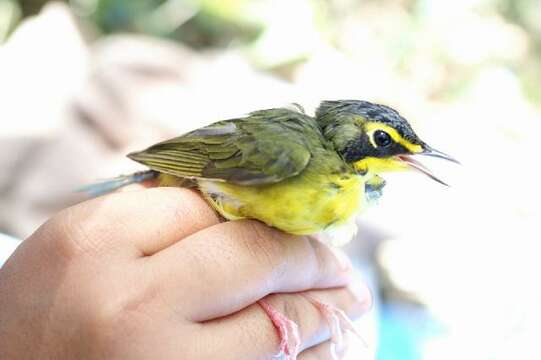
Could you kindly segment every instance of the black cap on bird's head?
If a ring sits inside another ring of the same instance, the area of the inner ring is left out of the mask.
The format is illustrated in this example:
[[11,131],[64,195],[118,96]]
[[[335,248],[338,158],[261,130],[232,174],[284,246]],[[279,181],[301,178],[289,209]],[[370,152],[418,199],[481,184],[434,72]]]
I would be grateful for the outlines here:
[[316,116],[325,137],[330,140],[346,162],[351,163],[359,172],[366,172],[370,171],[376,174],[380,172],[401,170],[413,168],[427,175],[442,184],[446,184],[434,176],[429,170],[410,155],[423,155],[437,157],[456,162],[453,158],[430,147],[417,136],[408,122],[395,110],[387,106],[358,100],[340,100],[338,101],[323,101],[317,110]]

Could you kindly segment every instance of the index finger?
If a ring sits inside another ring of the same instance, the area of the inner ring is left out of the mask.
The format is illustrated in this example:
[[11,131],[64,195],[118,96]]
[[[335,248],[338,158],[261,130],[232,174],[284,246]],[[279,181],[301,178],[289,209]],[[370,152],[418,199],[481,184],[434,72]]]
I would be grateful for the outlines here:
[[87,201],[62,211],[50,220],[46,226],[55,226],[63,232],[65,237],[71,240],[74,246],[84,251],[99,251],[120,246],[124,248],[129,247],[135,248],[140,256],[151,255],[170,246],[183,238],[220,222],[219,217],[200,195],[190,189],[162,187],[130,192],[114,193]]

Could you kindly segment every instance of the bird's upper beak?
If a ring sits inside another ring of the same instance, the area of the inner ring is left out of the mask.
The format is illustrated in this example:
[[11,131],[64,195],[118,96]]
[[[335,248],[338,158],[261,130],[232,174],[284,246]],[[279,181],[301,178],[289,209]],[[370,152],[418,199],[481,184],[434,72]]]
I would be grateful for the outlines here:
[[[409,167],[414,169],[426,175],[432,179],[444,185],[449,186],[449,185],[437,177],[425,166],[417,160],[413,159],[411,155],[397,155],[398,159],[405,163]],[[457,160],[446,154],[440,151],[434,149],[427,145],[423,145],[423,149],[424,150],[414,155],[421,155],[435,157],[447,160],[455,163],[460,164]]]

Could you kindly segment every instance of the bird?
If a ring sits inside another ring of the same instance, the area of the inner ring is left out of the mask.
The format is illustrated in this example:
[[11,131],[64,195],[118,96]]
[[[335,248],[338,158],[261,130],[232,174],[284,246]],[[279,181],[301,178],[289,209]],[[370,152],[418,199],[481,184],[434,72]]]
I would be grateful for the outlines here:
[[[447,185],[414,157],[419,155],[439,158],[458,163],[454,158],[433,148],[420,139],[406,119],[396,110],[388,106],[361,100],[334,100],[321,102],[313,116],[309,116],[300,105],[254,111],[243,117],[220,121],[127,155],[131,159],[146,166],[147,170],[101,182],[83,189],[95,196],[130,184],[154,180],[160,186],[176,186],[197,189],[211,206],[226,220],[255,219],[290,234],[299,235],[328,234],[324,238],[333,245],[342,245],[353,237],[356,231],[355,221],[357,214],[378,200],[386,183],[381,176],[385,172],[415,170],[442,184]],[[281,341],[280,352],[288,359],[295,359],[300,346],[297,326],[262,300],[259,304],[269,316],[279,333]],[[340,310],[310,299],[325,315],[330,324],[340,323],[348,330],[355,332],[347,316]],[[333,330],[332,338],[341,337]]]

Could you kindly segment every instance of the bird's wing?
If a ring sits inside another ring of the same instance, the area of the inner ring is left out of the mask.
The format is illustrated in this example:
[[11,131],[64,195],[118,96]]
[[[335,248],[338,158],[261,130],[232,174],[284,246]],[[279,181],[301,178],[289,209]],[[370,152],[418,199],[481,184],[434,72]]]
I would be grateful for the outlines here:
[[312,118],[295,111],[284,109],[275,109],[255,112],[244,118],[222,121],[155,145],[143,151],[130,154],[127,156],[157,171],[181,177],[210,179],[245,185],[257,185],[275,183],[298,174],[306,167],[311,157],[310,149],[304,133],[318,131]]

